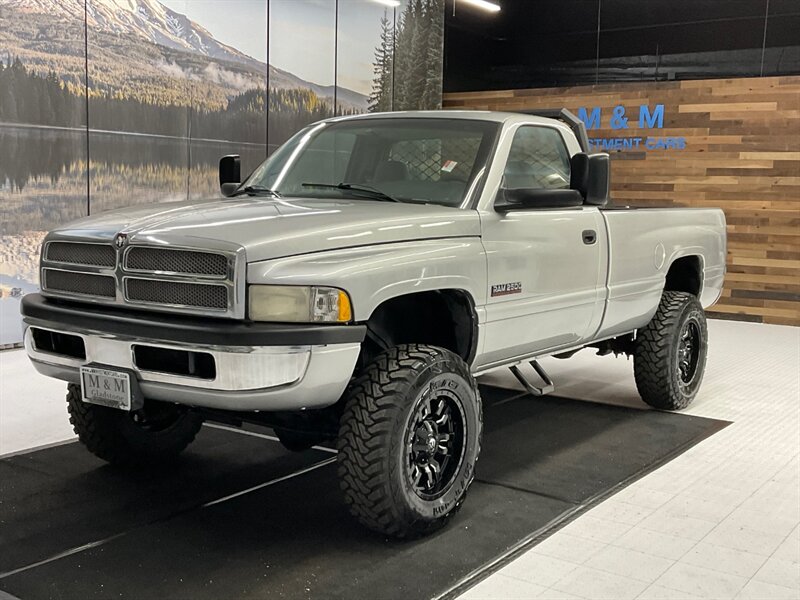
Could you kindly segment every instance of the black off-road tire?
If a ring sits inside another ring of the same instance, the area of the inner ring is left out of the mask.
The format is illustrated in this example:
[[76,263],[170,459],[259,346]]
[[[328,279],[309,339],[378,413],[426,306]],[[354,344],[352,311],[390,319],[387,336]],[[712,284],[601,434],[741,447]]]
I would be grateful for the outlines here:
[[[705,313],[697,298],[688,292],[665,291],[656,313],[649,324],[638,332],[634,350],[634,373],[636,385],[642,399],[652,407],[663,410],[679,410],[687,407],[695,397],[702,381],[707,355],[707,327]],[[683,338],[688,333],[694,340],[692,347],[693,357],[689,362],[689,367],[683,372],[681,365],[686,367]]]
[[[482,408],[477,384],[463,360],[449,350],[425,345],[410,344],[395,347],[381,354],[372,361],[348,388],[338,439],[338,473],[345,500],[352,514],[365,526],[379,533],[396,538],[412,538],[427,534],[443,526],[459,509],[474,478],[475,464],[479,456],[482,432]],[[431,480],[426,476],[422,483],[416,461],[423,452],[418,452],[419,432],[427,430],[416,424],[435,417],[453,434],[445,434],[449,439],[451,458],[436,456],[442,474],[439,491],[433,486],[420,492]],[[440,419],[445,410],[448,417]]]
[[165,418],[148,426],[138,424],[134,419],[134,413],[82,402],[80,385],[68,384],[67,401],[71,424],[81,443],[92,453],[111,464],[123,466],[132,466],[166,462],[176,457],[193,441],[203,422],[202,418],[182,407],[163,403],[150,403],[150,409],[158,410]]

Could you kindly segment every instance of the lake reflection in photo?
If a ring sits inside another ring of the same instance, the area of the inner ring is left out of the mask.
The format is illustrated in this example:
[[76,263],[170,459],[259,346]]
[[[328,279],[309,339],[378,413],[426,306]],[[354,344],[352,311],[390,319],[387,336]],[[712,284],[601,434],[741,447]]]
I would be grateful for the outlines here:
[[87,161],[87,131],[82,128],[56,128],[21,126],[0,126],[0,311],[3,325],[0,334],[0,345],[21,342],[21,326],[18,315],[20,296],[38,290],[37,270],[40,244],[46,232],[83,216],[126,206],[163,202],[219,198],[218,163],[220,157],[229,154],[241,154],[243,176],[252,171],[266,158],[266,144],[244,143],[90,131],[88,149],[91,159]]

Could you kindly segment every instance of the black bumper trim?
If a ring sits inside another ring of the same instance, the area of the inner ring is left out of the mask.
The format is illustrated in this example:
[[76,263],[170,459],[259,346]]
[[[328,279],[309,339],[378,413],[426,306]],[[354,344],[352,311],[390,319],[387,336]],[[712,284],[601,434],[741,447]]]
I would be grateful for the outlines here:
[[222,346],[280,346],[354,343],[363,341],[366,333],[366,325],[330,325],[265,323],[189,317],[117,309],[84,304],[80,305],[63,303],[47,299],[40,294],[26,294],[21,301],[21,313],[26,324],[40,327],[81,332],[97,332],[146,340]]

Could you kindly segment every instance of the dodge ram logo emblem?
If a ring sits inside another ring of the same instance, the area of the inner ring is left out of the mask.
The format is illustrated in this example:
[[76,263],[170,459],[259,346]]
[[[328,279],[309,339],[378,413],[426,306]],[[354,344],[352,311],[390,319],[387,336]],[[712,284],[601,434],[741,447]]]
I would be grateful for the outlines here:
[[121,233],[116,236],[115,242],[115,246],[118,248],[122,248],[127,242],[127,234]]

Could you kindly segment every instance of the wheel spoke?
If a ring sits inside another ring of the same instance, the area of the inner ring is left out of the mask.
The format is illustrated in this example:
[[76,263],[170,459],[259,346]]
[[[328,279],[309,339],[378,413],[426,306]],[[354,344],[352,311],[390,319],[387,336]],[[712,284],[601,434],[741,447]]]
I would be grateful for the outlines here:
[[421,417],[424,419],[431,414],[431,399],[430,395],[423,400],[421,407]]
[[440,398],[435,411],[435,415],[440,417],[444,412],[446,408],[447,404],[445,400]]
[[428,487],[433,488],[436,484],[438,480],[441,469],[439,464],[436,460],[431,459],[426,467],[428,472],[428,479],[429,483]]
[[414,487],[419,487],[423,472],[418,465],[415,464],[412,469],[412,477]]
[[433,487],[435,480],[432,469],[431,469],[430,465],[427,464],[422,468],[426,478],[426,484],[422,487],[425,489],[430,489]]

